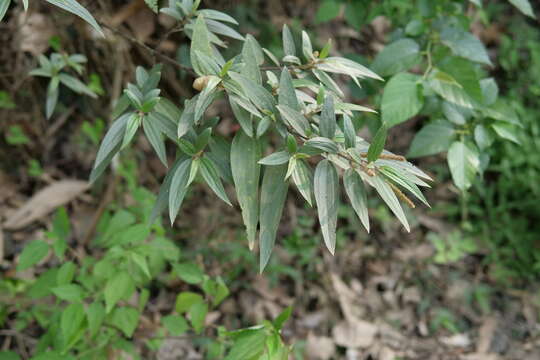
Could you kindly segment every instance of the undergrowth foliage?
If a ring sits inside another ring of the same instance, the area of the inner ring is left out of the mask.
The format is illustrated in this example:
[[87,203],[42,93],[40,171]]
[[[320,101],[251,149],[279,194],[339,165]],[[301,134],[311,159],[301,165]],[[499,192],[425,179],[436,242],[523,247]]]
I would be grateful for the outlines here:
[[[213,10],[198,10],[198,4],[171,1],[170,6],[162,10],[184,24],[183,29],[191,39],[190,58],[196,78],[192,86],[200,92],[191,99],[186,100],[182,110],[174,103],[159,96],[160,66],[147,71],[137,67],[135,84],[128,84],[115,110],[116,119],[103,140],[90,178],[93,182],[104,170],[116,153],[129,144],[141,126],[163,165],[168,166],[164,143],[167,138],[177,146],[178,154],[161,187],[154,211],[156,217],[168,207],[170,222],[174,222],[191,183],[199,174],[217,196],[230,205],[223,183],[233,183],[242,212],[250,248],[254,247],[259,229],[260,271],[267,264],[273,247],[289,184],[293,182],[308,204],[317,206],[324,241],[329,251],[334,254],[336,239],[337,209],[339,201],[339,172],[344,172],[343,182],[350,201],[365,227],[369,231],[365,184],[374,188],[408,231],[409,226],[399,199],[411,206],[415,206],[401,188],[426,203],[418,186],[427,186],[428,176],[401,156],[385,151],[386,129],[384,124],[370,144],[357,135],[351,119],[354,112],[375,112],[367,107],[345,102],[343,92],[333,79],[332,74],[347,75],[357,83],[366,78],[382,80],[377,74],[365,67],[346,58],[330,56],[331,42],[319,50],[314,50],[307,32],[302,32],[302,45],[297,47],[287,26],[282,27],[284,57],[280,60],[268,50],[262,48],[254,37],[248,34],[244,37],[231,28],[237,22],[227,15]],[[205,112],[217,98],[226,98],[240,127],[232,142],[214,133],[220,118],[205,118]],[[241,53],[225,60],[218,49],[226,45],[218,36],[226,36],[244,41]]]

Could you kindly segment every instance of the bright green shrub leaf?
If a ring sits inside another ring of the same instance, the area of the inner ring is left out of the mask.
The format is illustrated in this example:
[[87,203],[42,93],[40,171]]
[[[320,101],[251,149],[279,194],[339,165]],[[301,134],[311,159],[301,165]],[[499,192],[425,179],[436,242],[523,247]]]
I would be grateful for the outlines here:
[[318,9],[315,15],[315,23],[318,24],[329,21],[337,17],[340,11],[341,3],[335,0],[323,0]]
[[386,76],[395,74],[407,70],[416,64],[420,59],[420,46],[412,39],[405,38],[396,41],[384,47],[382,51],[378,53],[371,67],[373,71],[381,76]]
[[350,201],[352,206],[368,233],[369,233],[370,229],[367,204],[367,196],[364,184],[359,174],[354,170],[354,169],[350,168],[345,171],[343,178],[344,186],[348,197]]
[[223,186],[216,167],[214,163],[207,157],[205,156],[201,158],[200,170],[203,178],[216,195],[226,203],[231,206],[232,206]]
[[477,172],[478,172],[480,163],[478,151],[473,146],[460,141],[455,141],[450,147],[447,157],[449,167],[452,177],[454,183],[460,190],[465,191],[471,186]]
[[518,138],[517,137],[517,130],[515,126],[514,125],[502,122],[494,122],[491,126],[495,131],[498,135],[505,139],[509,140],[517,144],[521,144]]
[[196,293],[190,292],[181,292],[177,297],[175,307],[176,312],[180,314],[187,312],[193,305],[199,303],[205,302],[201,295]]
[[173,264],[174,271],[181,279],[190,284],[197,284],[201,283],[204,279],[204,274],[200,268],[196,264],[192,263],[183,263],[179,264]]
[[58,270],[57,277],[56,276],[57,281],[57,285],[65,285],[71,283],[74,277],[76,270],[76,265],[72,262],[71,261],[63,264]]
[[180,163],[178,167],[175,171],[171,180],[169,192],[169,218],[172,225],[178,213],[184,198],[187,192],[188,184],[192,162],[191,158],[187,158]]
[[463,107],[468,108],[473,108],[473,104],[471,98],[465,91],[461,85],[450,75],[442,71],[436,70],[431,77],[429,81],[429,86],[439,95],[444,99],[448,101],[456,104]]
[[[21,360],[20,355],[12,351],[0,351],[0,359],[5,360]],[[1,2],[5,0],[0,0],[0,4],[1,6]],[[0,22],[2,20],[0,15]],[[9,2],[8,0],[8,4],[9,6]],[[1,13],[0,14],[1,15],[2,15]]]
[[399,73],[390,79],[384,89],[381,106],[382,118],[383,122],[387,123],[389,127],[402,123],[418,113],[423,106],[424,101],[420,89],[419,81],[420,77],[416,75],[408,73]]
[[139,268],[146,276],[148,279],[152,278],[146,258],[144,256],[134,252],[132,252],[131,255],[131,259]]
[[180,336],[185,333],[188,329],[188,325],[184,317],[177,315],[169,315],[161,318],[161,321],[164,327],[166,328],[170,335],[175,336]]
[[134,290],[134,284],[132,276],[126,272],[122,271],[115,274],[109,274],[112,276],[107,282],[105,286],[104,295],[106,307],[106,312],[110,313],[119,300],[124,299],[130,297]]
[[481,79],[480,83],[483,99],[482,103],[487,106],[490,106],[494,104],[498,98],[499,90],[498,86],[494,78]]
[[108,165],[112,160],[113,156],[120,150],[121,143],[125,132],[127,123],[132,114],[133,113],[126,113],[116,120],[111,126],[104,138],[101,144],[94,163],[94,166],[90,175],[90,183],[94,182],[103,172]]
[[110,321],[117,327],[118,327],[127,338],[131,338],[137,326],[139,319],[140,314],[136,309],[129,307],[120,307],[115,309],[111,316]]
[[336,118],[334,104],[334,100],[332,96],[326,96],[324,102],[321,113],[320,118],[319,128],[321,136],[325,137],[329,139],[333,139],[335,135],[336,125]]
[[250,248],[253,248],[255,240],[258,221],[259,205],[259,199],[258,194],[260,171],[260,166],[258,162],[260,158],[260,146],[257,140],[249,137],[240,130],[233,139],[231,150],[231,168],[238,201],[242,210],[242,216],[246,227],[248,240]]
[[472,116],[472,110],[467,108],[462,107],[456,104],[444,101],[442,107],[443,113],[448,120],[453,123],[459,125],[464,125],[468,119]]
[[283,310],[275,319],[273,322],[274,327],[277,331],[281,330],[281,329],[283,325],[290,317],[292,313],[292,306],[289,306]]
[[536,18],[533,11],[532,7],[529,1],[530,0],[508,0],[509,2],[517,8],[524,14],[530,17],[535,18]]
[[447,150],[455,136],[455,130],[451,123],[443,120],[439,120],[426,125],[415,135],[407,156],[413,158],[436,154]]
[[477,62],[492,66],[491,60],[489,58],[486,48],[482,42],[472,34],[453,26],[446,26],[440,34],[442,43],[450,48],[455,55]]
[[84,296],[84,291],[82,287],[78,285],[74,284],[67,284],[61,285],[56,287],[51,290],[55,296],[62,300],[73,302],[81,301]]
[[465,59],[457,57],[448,57],[440,67],[442,70],[451,76],[462,86],[464,91],[477,103],[482,103],[483,99],[483,95],[478,76],[474,67],[473,63]]
[[27,269],[33,266],[39,262],[48,254],[49,250],[49,246],[46,242],[39,240],[35,240],[26,245],[20,256],[17,267],[17,271],[22,271]]
[[93,27],[100,35],[104,37],[104,33],[99,25],[88,11],[75,0],[46,0],[46,1],[71,13],[81,18]]
[[491,145],[495,139],[495,137],[493,131],[489,128],[481,124],[480,124],[475,127],[474,132],[474,138],[476,143],[480,149],[480,150],[484,150],[491,146]]
[[287,166],[283,165],[266,167],[261,188],[260,213],[260,234],[259,238],[260,254],[260,272],[262,273],[269,260],[275,241],[275,239],[287,193],[288,184],[285,180],[285,175],[287,171]]
[[387,136],[387,125],[383,121],[383,123],[378,130],[375,135],[371,144],[368,149],[367,156],[368,162],[372,162],[376,161],[384,149],[385,144]]
[[190,307],[189,312],[190,320],[193,327],[196,333],[199,334],[203,330],[204,326],[205,319],[208,312],[208,305],[204,302],[197,302]]
[[265,344],[267,336],[264,329],[258,329],[256,330],[247,330],[240,333],[238,337],[234,339],[234,343],[229,353],[224,359],[227,360],[258,359],[265,349]]
[[313,179],[313,175],[309,166],[306,162],[302,160],[297,160],[296,164],[292,173],[292,177],[295,184],[301,194],[311,207],[312,205]]
[[89,334],[91,338],[95,336],[101,328],[101,326],[106,315],[104,306],[99,302],[94,302],[88,307],[86,312],[88,324],[88,328]]
[[321,227],[324,240],[327,247],[331,254],[334,254],[335,248],[337,220],[337,213],[339,202],[339,179],[334,165],[327,160],[321,160],[317,166],[314,177],[314,187],[315,199],[317,204],[318,216]]
[[67,306],[62,312],[60,323],[60,327],[64,341],[65,348],[69,348],[69,345],[71,345],[82,335],[79,331],[83,323],[85,318],[85,314],[84,307],[82,303],[72,303]]

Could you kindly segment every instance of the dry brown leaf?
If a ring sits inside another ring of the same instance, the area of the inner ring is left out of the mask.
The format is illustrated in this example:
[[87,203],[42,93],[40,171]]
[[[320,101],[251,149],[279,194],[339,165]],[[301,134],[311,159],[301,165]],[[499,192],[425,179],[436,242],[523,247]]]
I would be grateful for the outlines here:
[[18,41],[21,51],[28,52],[36,56],[43,54],[49,47],[49,40],[55,33],[55,29],[50,19],[39,13],[33,13],[29,15],[26,13],[21,13],[18,19],[19,27],[18,31],[19,37]]
[[468,335],[463,333],[459,333],[461,334],[456,334],[451,336],[445,337],[441,337],[440,336],[439,341],[448,346],[453,347],[464,348],[468,347],[471,343],[471,341]]
[[63,205],[69,202],[89,188],[89,183],[84,181],[74,180],[63,180],[51,184],[41,190],[33,196],[20,208],[12,214],[4,224],[5,229],[10,230],[16,230],[24,227],[46,215],[58,207]]
[[372,344],[378,331],[377,325],[361,320],[356,320],[352,322],[344,321],[337,324],[332,331],[334,342],[339,345],[349,348],[367,348]]
[[477,353],[488,353],[497,327],[497,322],[496,318],[492,317],[487,317],[483,322],[479,330],[479,337],[476,349]]
[[359,298],[360,294],[355,292],[346,285],[337,274],[331,273],[330,275],[333,286],[340,304],[341,309],[346,320],[353,322],[362,317],[363,313],[362,309],[356,301]]
[[328,337],[321,336],[317,336],[309,332],[306,343],[306,355],[308,359],[319,360],[326,360],[331,359],[335,352],[335,345],[332,339]]

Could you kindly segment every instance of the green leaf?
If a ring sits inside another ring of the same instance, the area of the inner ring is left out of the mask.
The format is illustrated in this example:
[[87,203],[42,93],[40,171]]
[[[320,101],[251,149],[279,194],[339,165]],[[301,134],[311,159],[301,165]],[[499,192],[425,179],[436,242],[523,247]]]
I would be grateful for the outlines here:
[[297,132],[302,136],[307,137],[307,132],[311,129],[308,121],[303,114],[298,111],[291,108],[285,105],[278,105],[277,107],[281,115],[288,124]]
[[207,19],[211,19],[224,22],[228,22],[233,24],[238,25],[238,22],[233,18],[227,14],[224,13],[216,10],[210,9],[201,9],[203,10],[198,10],[197,14],[203,14]]
[[188,325],[184,317],[177,315],[170,315],[160,318],[163,325],[167,330],[170,335],[175,336],[180,336],[185,333],[188,329]]
[[324,0],[320,5],[315,15],[315,23],[318,24],[326,22],[331,20],[335,18],[339,15],[341,3],[335,0]]
[[219,177],[219,174],[214,163],[207,157],[205,156],[201,158],[201,174],[204,179],[209,186],[214,192],[217,196],[229,205],[232,206]]
[[405,38],[396,41],[384,47],[382,51],[378,53],[371,67],[374,72],[382,76],[392,75],[407,70],[416,64],[420,59],[420,46],[412,39]]
[[217,91],[216,90],[217,85],[221,82],[220,78],[216,76],[208,76],[208,82],[204,89],[199,95],[197,100],[195,104],[195,110],[193,120],[194,124],[198,124],[201,118],[214,99]]
[[368,162],[372,162],[376,161],[384,149],[385,144],[387,136],[387,126],[384,122],[377,131],[370,146],[369,146],[367,154],[367,158]]
[[97,98],[97,95],[86,85],[78,79],[72,76],[62,73],[61,72],[58,76],[61,83],[63,84],[75,92],[80,94],[84,94],[89,96],[93,98]]
[[[230,105],[234,115],[236,119],[242,128],[242,129],[249,137],[253,137],[253,115],[251,114],[245,109],[238,104],[236,100],[241,100],[240,98],[233,96],[229,96]],[[246,101],[247,104],[251,105],[250,103]],[[256,109],[254,110],[259,112]]]
[[304,198],[311,207],[312,205],[313,179],[313,175],[309,166],[306,162],[302,160],[298,160],[294,168],[292,175],[293,180],[299,191]]
[[103,38],[105,36],[101,28],[90,13],[82,6],[78,2],[74,0],[46,0],[46,1],[71,13],[81,18],[94,28]]
[[520,144],[520,142],[518,138],[517,139],[516,130],[517,130],[515,126],[511,124],[495,121],[491,126],[499,136],[503,138],[511,141],[517,144]]
[[353,123],[351,119],[348,115],[344,114],[343,117],[343,121],[344,119],[343,125],[344,129],[343,130],[345,138],[345,144],[346,148],[355,148],[356,146],[356,130]]
[[62,300],[73,302],[82,301],[84,294],[83,288],[78,285],[72,284],[66,284],[62,285],[56,287],[51,290],[55,296]]
[[290,156],[289,152],[285,151],[280,151],[271,154],[265,157],[258,162],[259,164],[264,165],[280,165],[284,164],[288,162],[291,156]]
[[180,163],[173,176],[171,180],[171,183],[169,191],[169,217],[172,225],[178,213],[184,198],[187,192],[188,184],[192,161],[189,157]]
[[265,349],[265,343],[267,337],[265,329],[255,329],[257,330],[247,329],[249,330],[242,331],[236,339],[229,353],[225,358],[225,360],[259,359]]
[[443,113],[448,120],[453,123],[459,125],[464,125],[468,119],[472,116],[472,109],[465,108],[450,102],[444,101],[442,105],[442,109]]
[[442,43],[450,48],[455,55],[468,59],[472,61],[482,63],[488,65],[492,65],[491,60],[490,60],[486,49],[482,42],[472,34],[453,26],[447,26],[442,31],[440,35],[441,41]]
[[193,305],[199,303],[203,303],[204,301],[203,297],[199,294],[191,292],[181,292],[177,297],[175,305],[175,310],[180,314],[187,312]]
[[314,187],[315,199],[317,204],[318,216],[322,231],[323,236],[326,246],[332,255],[335,253],[336,234],[337,222],[337,213],[339,202],[339,182],[337,172],[334,165],[327,160],[321,160],[317,166],[314,177]]
[[[508,0],[509,2],[517,8],[524,14],[532,18],[536,18],[533,11],[532,7],[529,1],[530,0]],[[1,20],[1,15],[0,18]]]
[[136,309],[129,307],[119,307],[114,310],[111,317],[111,322],[122,331],[122,332],[127,338],[131,338],[137,326],[139,319],[140,314]]
[[483,103],[483,96],[482,91],[477,73],[473,63],[465,59],[457,57],[447,57],[442,65],[439,68],[451,76],[462,86],[464,91],[477,103]]
[[209,39],[210,37],[209,32],[203,15],[199,15],[196,20],[193,28],[193,32],[191,42],[191,47],[190,51],[191,57],[191,61],[194,71],[200,76],[204,75],[208,75],[204,69],[204,67],[199,57],[195,56],[196,51],[213,59],[214,53]]
[[309,61],[314,59],[313,50],[312,44],[308,34],[304,31],[302,31],[302,48],[304,57]]
[[296,54],[295,44],[293,38],[292,34],[287,25],[285,24],[283,25],[282,34],[283,48],[286,56],[295,56]]
[[423,106],[424,102],[419,81],[420,76],[408,73],[399,73],[391,78],[384,88],[381,107],[383,122],[387,123],[389,127],[399,124],[418,114]]
[[84,322],[85,316],[84,308],[82,303],[72,303],[67,306],[62,312],[60,322],[60,327],[64,341],[65,347],[67,347],[80,337],[79,330]]
[[114,155],[119,151],[126,127],[128,119],[131,117],[132,113],[126,113],[116,120],[112,125],[105,136],[101,144],[95,160],[94,166],[90,175],[90,182],[92,183],[100,176],[111,161]]
[[260,213],[260,272],[262,273],[269,260],[275,241],[275,239],[286,197],[287,194],[288,184],[285,180],[285,175],[287,170],[287,166],[283,165],[266,167],[261,188]]
[[394,192],[388,183],[381,177],[381,176],[377,175],[372,177],[366,175],[364,178],[370,185],[374,187],[383,200],[398,219],[403,225],[408,232],[410,232],[410,227],[408,223],[407,219],[399,202]]
[[498,98],[499,90],[498,86],[494,78],[481,79],[480,83],[483,99],[482,103],[487,106],[490,106],[494,104]]
[[133,261],[141,270],[147,277],[149,279],[153,278],[152,277],[149,270],[148,263],[145,257],[144,256],[134,252],[131,253],[131,258]]
[[470,145],[460,141],[455,141],[450,147],[447,157],[449,167],[454,183],[460,190],[464,191],[468,189],[472,184],[480,165],[479,155],[476,149]]
[[46,118],[49,119],[52,115],[56,107],[58,101],[59,91],[58,85],[59,81],[59,77],[55,76],[50,80],[47,90],[46,107]]
[[88,327],[89,333],[91,338],[95,336],[101,328],[101,326],[106,315],[104,306],[99,302],[93,302],[87,309],[87,315]]
[[360,176],[353,168],[350,168],[345,171],[343,178],[345,190],[348,197],[357,215],[361,221],[368,233],[370,232],[369,215],[368,217],[367,197],[365,187],[363,182]]
[[171,183],[172,179],[178,168],[187,157],[182,157],[177,159],[171,168],[167,173],[159,190],[158,195],[150,216],[149,223],[153,223],[157,217],[163,212],[168,205],[169,193]]
[[106,307],[106,312],[110,313],[119,300],[128,298],[134,290],[134,285],[132,276],[126,272],[122,271],[115,274],[111,274],[112,276],[107,282],[105,286],[104,295]]
[[147,5],[153,12],[158,13],[158,0],[145,0],[145,2]]
[[229,72],[229,76],[241,86],[244,92],[254,105],[261,110],[264,110],[273,112],[275,105],[275,100],[271,93],[263,87],[250,79],[240,74],[230,71]]
[[379,168],[381,173],[386,177],[395,183],[399,185],[413,194],[417,198],[430,208],[430,206],[426,199],[416,184],[410,181],[407,177],[403,176],[399,171],[397,171],[393,168],[388,166],[384,166]]
[[407,156],[413,158],[431,155],[439,153],[448,150],[455,135],[455,129],[450,122],[442,120],[438,120],[425,126],[415,135]]
[[251,249],[254,245],[258,221],[259,205],[259,198],[258,194],[260,171],[260,166],[258,162],[260,158],[260,146],[257,140],[249,137],[239,130],[233,140],[231,150],[231,168],[238,201],[242,210],[242,215],[244,223],[246,227],[248,240]]
[[17,271],[22,271],[27,269],[38,263],[48,254],[49,250],[49,246],[46,242],[39,240],[35,240],[26,245],[20,256],[17,267]]
[[1,22],[6,13],[9,7],[11,0],[0,0],[0,20]]
[[439,95],[444,99],[465,108],[473,108],[473,104],[470,97],[463,88],[453,77],[446,73],[438,70],[435,70],[432,77],[429,81],[429,86]]
[[197,284],[201,283],[204,279],[204,274],[199,266],[193,263],[181,263],[179,264],[173,264],[174,271],[181,279],[190,284]]
[[138,113],[133,112],[127,122],[124,136],[122,141],[121,150],[125,148],[131,142],[135,135],[141,123],[141,115]]
[[314,137],[307,141],[306,141],[304,145],[308,147],[311,147],[322,150],[324,152],[333,153],[337,153],[339,149],[338,150],[337,144],[333,141],[327,138],[321,137]]
[[145,116],[142,121],[143,125],[143,129],[147,138],[149,141],[161,162],[168,168],[167,159],[165,145],[162,136],[155,118],[156,117]]
[[319,128],[321,136],[325,137],[329,139],[333,139],[335,135],[336,125],[336,120],[334,104],[334,100],[332,96],[326,96],[322,109],[321,113],[320,118]]
[[491,146],[491,145],[495,139],[495,137],[492,130],[485,126],[481,124],[477,124],[474,130],[474,138],[476,143],[480,149],[480,150],[484,150]]
[[258,49],[259,47],[255,39],[252,35],[248,34],[245,41],[242,50],[242,59],[244,66],[242,73],[248,78],[260,85],[262,83],[262,79],[257,58]]
[[292,78],[287,68],[284,67],[281,73],[279,85],[278,98],[278,103],[281,105],[285,105],[294,110],[300,111],[300,107],[294,87]]
[[200,334],[203,329],[206,316],[208,312],[208,304],[203,302],[199,302],[192,305],[189,310],[190,320],[193,327],[196,333]]
[[277,331],[281,330],[283,325],[290,317],[292,313],[292,306],[289,306],[283,310],[276,318],[273,322],[274,327]]
[[65,285],[71,283],[74,277],[76,271],[76,267],[74,263],[70,261],[65,263],[58,269],[58,272],[56,277],[56,281],[57,285]]

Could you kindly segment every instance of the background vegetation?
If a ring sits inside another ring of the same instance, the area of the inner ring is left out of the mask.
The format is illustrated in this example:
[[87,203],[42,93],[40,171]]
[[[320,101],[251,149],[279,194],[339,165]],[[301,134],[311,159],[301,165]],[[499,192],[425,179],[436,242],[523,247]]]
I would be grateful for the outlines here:
[[[316,194],[291,185],[285,200],[274,251],[261,275],[258,253],[250,251],[235,190],[218,157],[246,127],[222,96],[209,107],[191,142],[161,145],[150,126],[141,119],[143,137],[126,130],[118,144],[122,151],[101,164],[97,153],[107,132],[130,105],[125,91],[145,90],[149,96],[131,100],[134,111],[179,119],[199,91],[193,85],[198,64],[193,65],[192,31],[177,31],[191,23],[179,4],[197,6],[191,2],[113,1],[79,1],[89,11],[80,18],[54,7],[59,1],[0,1],[0,99],[0,345],[0,359],[462,359],[540,359],[538,274],[540,270],[539,185],[540,31],[533,7],[526,0],[494,1],[439,0],[435,1],[203,1],[198,9],[215,9],[231,16],[240,24],[216,31],[225,40],[224,59],[250,51],[237,35],[247,34],[281,60],[287,52],[283,45],[282,25],[288,25],[302,65],[325,54],[356,61],[386,80],[365,78],[359,83],[341,73],[333,78],[345,102],[378,110],[378,114],[356,111],[349,121],[338,115],[338,136],[328,136],[318,153],[306,161],[288,137],[268,136],[264,155],[284,150],[290,170],[292,158],[314,170],[321,157],[350,140],[350,131],[373,142],[379,150],[362,143],[370,164],[380,164],[382,147],[405,156],[434,180],[422,194],[412,182],[383,167],[384,180],[403,189],[400,205],[376,196],[379,188],[369,188],[364,208],[369,209],[369,222],[347,202],[348,189],[340,188],[334,257],[328,251],[328,234],[319,226],[320,213],[304,201]],[[175,157],[209,145],[208,158],[219,166],[218,184],[203,174],[195,178],[172,227],[168,215],[151,222],[161,185]],[[311,92],[320,110],[334,85],[319,79],[327,90]],[[283,85],[279,70],[268,58],[263,66],[275,72],[277,82],[266,87],[276,93]],[[302,51],[304,30],[317,54]],[[160,84],[147,85],[160,73]],[[232,201],[232,208],[215,196]],[[212,127],[212,136],[202,130]]]

